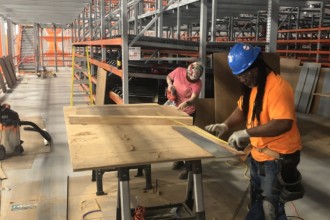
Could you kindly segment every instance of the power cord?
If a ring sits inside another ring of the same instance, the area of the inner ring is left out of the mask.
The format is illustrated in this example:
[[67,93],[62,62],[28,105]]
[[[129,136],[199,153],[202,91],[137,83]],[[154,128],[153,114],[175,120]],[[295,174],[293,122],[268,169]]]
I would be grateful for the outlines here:
[[240,162],[236,160],[229,160],[225,161],[225,164],[230,167],[239,168],[245,168],[244,174],[243,174],[246,179],[250,180],[250,178],[247,174],[249,170],[249,166],[245,163],[247,162]]

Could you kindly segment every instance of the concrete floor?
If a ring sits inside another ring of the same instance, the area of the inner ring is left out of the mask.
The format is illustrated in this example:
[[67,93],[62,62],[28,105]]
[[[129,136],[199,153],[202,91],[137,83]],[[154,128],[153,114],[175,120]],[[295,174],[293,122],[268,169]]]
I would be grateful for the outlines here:
[[[11,104],[12,108],[22,116],[42,116],[45,121],[46,128],[53,138],[53,148],[50,153],[37,155],[31,169],[6,170],[7,179],[2,181],[1,202],[1,219],[8,220],[8,216],[14,216],[11,210],[12,199],[18,192],[19,186],[27,186],[19,191],[21,199],[28,200],[32,190],[38,202],[31,219],[46,220],[59,220],[68,219],[68,213],[73,210],[67,210],[68,202],[67,179],[82,178],[89,179],[90,172],[84,172],[72,173],[71,168],[67,140],[62,108],[69,105],[70,88],[71,82],[70,69],[64,69],[57,73],[57,77],[38,78],[34,75],[25,75],[12,93],[1,94],[1,101]],[[330,163],[330,120],[321,116],[309,115],[299,115],[299,125],[303,138],[303,148],[301,163],[299,167],[303,177],[306,193],[303,199],[286,204],[287,216],[300,216],[300,218],[291,217],[288,219],[310,219],[325,220],[330,218],[330,211],[329,207],[330,201],[330,172],[328,167]],[[247,211],[246,208],[247,200],[244,196],[248,186],[248,180],[246,176],[246,166],[232,159],[224,160],[215,159],[203,161],[204,197],[207,220],[226,219],[243,219]],[[163,200],[167,201],[184,198],[185,193],[184,188],[185,182],[177,179],[178,171],[170,171],[171,164],[165,164],[153,165],[153,180],[156,178],[160,180],[165,179],[170,186],[172,180],[172,189],[163,194]],[[133,177],[131,184],[141,181]],[[148,194],[144,193],[143,200],[148,201]],[[15,218],[11,217],[10,220],[21,219],[29,219],[19,217]],[[109,186],[105,186],[107,192]],[[16,211],[18,217],[20,211]],[[81,207],[77,207],[78,212]],[[114,219],[110,217],[105,219]]]

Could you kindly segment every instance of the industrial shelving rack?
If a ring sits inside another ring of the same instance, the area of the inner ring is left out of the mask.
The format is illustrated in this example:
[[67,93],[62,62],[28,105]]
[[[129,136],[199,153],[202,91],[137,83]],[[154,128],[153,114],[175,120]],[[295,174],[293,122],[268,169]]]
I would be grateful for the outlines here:
[[[309,5],[304,1],[285,1],[273,0],[244,3],[244,14],[239,15],[240,11],[235,11],[235,6],[224,1],[191,0],[145,1],[114,1],[96,0],[89,4],[72,24],[73,38],[75,47],[91,46],[91,57],[90,61],[93,65],[92,72],[96,65],[107,70],[109,75],[115,75],[122,83],[122,97],[112,94],[111,99],[117,103],[129,103],[129,96],[128,81],[134,77],[165,78],[161,76],[129,71],[129,47],[141,47],[142,59],[138,62],[143,63],[157,62],[167,64],[185,62],[197,60],[208,66],[212,67],[212,53],[225,51],[238,41],[247,41],[252,44],[262,46],[266,52],[278,52],[282,56],[294,56],[303,60],[312,60],[323,62],[325,66],[329,59],[327,37],[329,32],[327,28],[330,23],[329,17],[327,12],[329,4],[325,2],[317,2]],[[297,56],[307,52],[299,50],[306,47],[298,37],[301,35],[293,33],[305,28],[313,28],[309,32],[316,31],[318,35],[317,39],[309,39],[312,46],[309,52],[309,56]],[[122,57],[123,69],[119,70],[109,64],[106,56],[107,51],[120,50]],[[202,91],[201,97],[205,97],[205,91]],[[277,19],[278,25],[273,24]],[[162,57],[165,53],[168,58]],[[95,58],[98,54],[99,58]]]
[[[145,78],[162,80],[166,78],[166,75],[153,74],[149,74],[135,70],[128,72],[128,48],[132,46],[141,48],[141,57],[138,61],[130,62],[134,65],[138,64],[140,70],[149,63],[166,63],[163,67],[174,66],[170,63],[176,63],[180,66],[187,62],[196,61],[199,53],[199,44],[196,42],[191,42],[179,40],[147,36],[143,36],[142,33],[147,32],[147,28],[141,31],[137,34],[129,34],[129,23],[126,17],[127,11],[136,6],[135,1],[131,1],[131,3],[126,4],[122,0],[120,4],[110,4],[101,0],[99,5],[89,5],[72,25],[73,29],[73,37],[74,41],[73,45],[78,48],[90,46],[91,50],[89,62],[95,66],[93,68],[100,67],[108,71],[109,77],[120,79],[121,83],[122,92],[119,94],[113,91],[110,92],[110,98],[116,103],[129,103],[128,82],[132,77],[137,78]],[[118,69],[112,65],[111,60],[107,59],[107,55],[114,50],[121,52],[122,69]],[[163,11],[175,1],[173,0],[168,2],[168,5],[164,5]],[[155,23],[156,19],[148,24],[150,26]],[[100,27],[95,29],[91,28],[96,26]],[[91,17],[97,19],[89,19]]]

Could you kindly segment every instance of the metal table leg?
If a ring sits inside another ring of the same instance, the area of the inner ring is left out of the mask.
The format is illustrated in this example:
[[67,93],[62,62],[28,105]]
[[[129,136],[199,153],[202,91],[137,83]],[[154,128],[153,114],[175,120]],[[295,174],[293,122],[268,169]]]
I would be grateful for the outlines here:
[[205,220],[205,214],[204,201],[203,194],[202,175],[202,167],[201,160],[194,160],[196,161],[191,161],[192,163],[192,168],[193,178],[194,188],[195,208],[196,219],[199,220]]
[[119,179],[120,200],[121,214],[122,220],[131,220],[130,200],[129,178],[129,168],[120,168],[118,169]]
[[149,164],[150,165],[145,165],[144,168],[145,172],[146,184],[145,189],[148,190],[153,188],[152,184],[151,175],[151,165]]
[[103,174],[106,172],[102,169],[98,169],[97,171],[96,169],[96,182],[97,190],[96,195],[98,196],[102,195],[106,195],[106,193],[104,193],[103,188]]
[[192,165],[190,164],[188,176],[187,182],[186,197],[185,203],[190,210],[192,211],[193,209],[194,204],[193,191],[193,178],[192,169]]

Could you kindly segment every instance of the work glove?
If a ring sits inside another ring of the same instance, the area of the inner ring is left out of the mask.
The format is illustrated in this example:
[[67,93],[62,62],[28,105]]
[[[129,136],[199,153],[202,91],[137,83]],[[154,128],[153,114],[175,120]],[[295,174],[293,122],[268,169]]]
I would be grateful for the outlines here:
[[228,132],[229,127],[224,123],[220,123],[222,124],[212,124],[205,126],[205,130],[212,133],[215,132],[216,136],[219,137],[223,135],[227,130]]
[[177,108],[177,109],[182,111],[188,106],[186,102],[182,102]]
[[250,137],[246,130],[246,129],[244,130],[240,130],[235,132],[229,137],[228,142],[229,146],[230,146],[236,149],[237,150],[242,151],[247,147],[250,142]]

